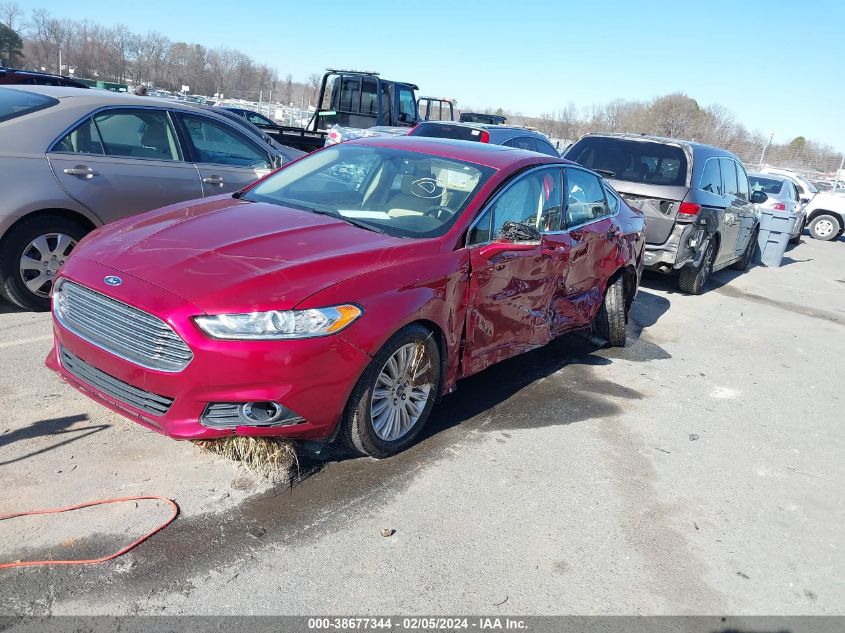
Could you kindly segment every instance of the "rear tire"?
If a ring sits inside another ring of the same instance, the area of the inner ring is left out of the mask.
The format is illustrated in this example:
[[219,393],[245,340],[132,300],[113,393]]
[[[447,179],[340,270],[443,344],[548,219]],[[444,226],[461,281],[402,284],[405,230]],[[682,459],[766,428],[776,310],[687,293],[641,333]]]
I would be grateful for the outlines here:
[[838,236],[843,227],[841,225],[837,217],[831,214],[823,214],[814,218],[809,225],[809,230],[812,237],[819,240],[826,241],[830,241]]
[[714,240],[710,239],[701,264],[699,268],[682,268],[680,272],[678,284],[681,291],[689,294],[698,295],[702,294],[705,290],[711,274],[715,258],[715,249]]
[[[440,386],[441,362],[439,346],[431,331],[415,323],[399,331],[378,352],[362,375],[351,394],[341,423],[343,438],[348,445],[359,453],[376,458],[385,458],[400,452],[412,445],[425,425],[439,393]],[[391,410],[396,412],[391,418]]]
[[[43,276],[49,272],[52,279],[58,270],[52,262],[62,262],[70,253],[72,249],[87,233],[86,229],[75,221],[57,215],[42,215],[22,220],[5,235],[0,251],[0,295],[21,308],[36,311],[48,311],[50,307],[49,293],[53,280]],[[59,248],[58,235],[63,239],[69,238],[68,248]],[[40,262],[47,264],[42,271],[36,271],[31,267]],[[44,278],[44,283],[38,288],[33,290],[38,278]],[[24,262],[29,262],[30,268],[24,271]],[[33,244],[40,244],[42,248],[37,248]]]
[[607,340],[610,346],[617,347],[624,347],[626,343],[626,310],[624,292],[624,281],[621,275],[607,289],[603,301],[593,321],[593,330],[599,336]]

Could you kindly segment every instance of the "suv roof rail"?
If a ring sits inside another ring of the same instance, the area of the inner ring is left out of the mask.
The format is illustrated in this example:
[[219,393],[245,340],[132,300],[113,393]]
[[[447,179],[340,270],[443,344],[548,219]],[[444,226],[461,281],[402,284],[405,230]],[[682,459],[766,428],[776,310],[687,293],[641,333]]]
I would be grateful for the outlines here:
[[366,75],[373,75],[377,76],[381,73],[375,71],[365,70],[344,69],[330,68],[326,68],[326,72],[337,73],[359,74]]

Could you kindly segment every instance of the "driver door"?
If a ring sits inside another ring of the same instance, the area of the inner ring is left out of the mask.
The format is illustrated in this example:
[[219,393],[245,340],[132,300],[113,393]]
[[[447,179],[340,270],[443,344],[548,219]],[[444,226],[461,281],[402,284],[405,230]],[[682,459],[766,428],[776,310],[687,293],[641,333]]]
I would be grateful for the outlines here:
[[208,117],[180,112],[178,116],[189,142],[192,158],[200,175],[204,197],[237,191],[272,171],[271,159],[269,153],[235,129],[224,122]]
[[[559,229],[560,223],[560,167],[536,169],[518,176],[500,192],[478,217],[468,232],[467,243],[470,260],[470,273],[465,348],[462,363],[463,376],[476,373],[497,362],[548,343],[551,338],[551,302],[560,274],[560,259],[556,247],[541,237],[542,233]],[[516,222],[536,229],[538,239],[514,240],[504,236],[502,230],[505,222]]]

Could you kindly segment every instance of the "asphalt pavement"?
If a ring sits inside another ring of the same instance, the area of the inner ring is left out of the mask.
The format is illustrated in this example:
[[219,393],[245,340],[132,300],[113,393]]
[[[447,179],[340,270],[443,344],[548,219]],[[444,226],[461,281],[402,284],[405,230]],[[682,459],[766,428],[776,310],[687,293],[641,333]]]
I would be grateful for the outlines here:
[[[842,614],[845,610],[845,435],[842,380],[845,349],[845,239],[825,244],[805,237],[779,268],[718,272],[712,290],[699,297],[678,293],[671,277],[647,276],[634,306],[626,349],[598,350],[580,338],[568,337],[467,379],[437,409],[420,444],[389,460],[337,458],[321,464],[303,458],[295,484],[275,487],[235,471],[231,463],[154,433],[109,412],[62,384],[42,363],[51,343],[49,315],[25,313],[0,303],[0,513],[139,494],[174,497],[183,512],[173,524],[125,556],[100,565],[0,570],[0,613],[15,614],[466,614]],[[0,560],[97,556],[111,552],[168,516],[164,505],[139,501],[53,516],[0,522]]]

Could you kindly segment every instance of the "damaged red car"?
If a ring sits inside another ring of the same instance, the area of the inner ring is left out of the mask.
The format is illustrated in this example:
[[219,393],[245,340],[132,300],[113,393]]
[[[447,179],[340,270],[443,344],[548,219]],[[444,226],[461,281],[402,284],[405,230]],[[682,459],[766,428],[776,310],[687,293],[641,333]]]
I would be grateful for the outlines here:
[[182,439],[214,438],[238,433],[327,441],[340,437],[361,453],[384,458],[413,444],[440,396],[455,390],[457,381],[502,360],[543,345],[565,332],[590,329],[614,345],[624,345],[627,313],[637,291],[642,267],[645,221],[641,212],[628,206],[599,175],[562,159],[496,145],[420,138],[376,138],[335,145],[305,157],[236,194],[174,205],[107,225],[81,241],[54,284],[53,305],[55,343],[46,363],[71,385],[102,404],[151,429]]

